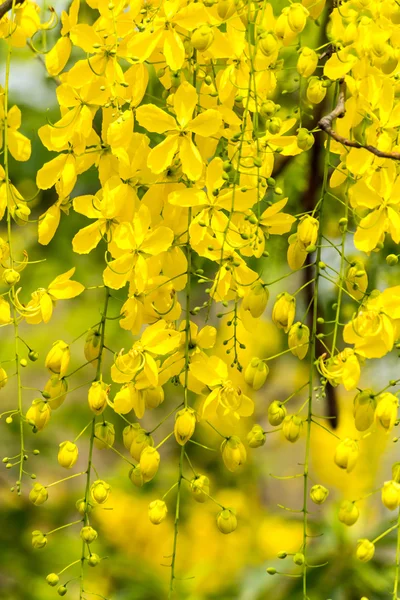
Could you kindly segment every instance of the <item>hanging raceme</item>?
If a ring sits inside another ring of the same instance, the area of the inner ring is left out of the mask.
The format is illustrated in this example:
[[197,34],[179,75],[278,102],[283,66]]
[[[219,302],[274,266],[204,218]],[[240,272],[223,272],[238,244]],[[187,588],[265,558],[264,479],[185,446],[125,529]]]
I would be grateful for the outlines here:
[[[53,486],[72,493],[66,521],[53,528],[43,515],[32,533],[33,549],[54,548],[71,526],[75,542],[66,564],[55,561],[45,581],[61,596],[113,598],[123,583],[100,569],[114,559],[102,540],[104,525],[125,488],[132,504],[147,501],[146,514],[162,539],[169,526],[169,552],[153,551],[169,572],[155,596],[169,598],[239,597],[241,587],[202,589],[201,556],[187,541],[213,511],[213,531],[254,540],[259,529],[232,492],[235,485],[264,516],[272,512],[284,523],[278,549],[257,558],[267,573],[288,578],[260,588],[266,597],[316,599],[323,596],[398,599],[400,575],[400,468],[391,451],[375,475],[379,484],[359,485],[374,452],[375,462],[397,428],[400,385],[392,356],[400,347],[400,288],[396,281],[400,238],[400,86],[400,6],[397,0],[200,0],[74,0],[54,8],[27,0],[6,0],[0,7],[0,35],[5,68],[0,90],[0,326],[6,340],[0,354],[0,386],[7,440],[14,450],[3,459],[11,489],[45,511],[57,498]],[[391,554],[390,584],[379,588],[369,570],[329,574],[341,561],[330,553],[326,534],[348,527],[358,532],[349,542],[356,560],[384,565]],[[34,63],[50,81],[55,108],[41,107],[39,125],[31,126],[29,99],[18,93],[15,76],[20,58]],[[58,466],[72,473],[53,480],[53,467],[46,469],[47,446],[56,454]],[[398,511],[396,522],[385,512],[375,528],[369,518],[380,493],[381,510]],[[327,569],[332,590],[321,587],[313,569]],[[269,496],[272,489],[291,498],[277,508]],[[35,193],[22,173],[34,161]],[[235,582],[253,559],[243,551]],[[230,563],[235,550],[226,541],[226,561]],[[380,541],[397,539],[381,553]],[[335,525],[329,524],[331,506],[336,507]],[[30,466],[35,460],[40,482]]]

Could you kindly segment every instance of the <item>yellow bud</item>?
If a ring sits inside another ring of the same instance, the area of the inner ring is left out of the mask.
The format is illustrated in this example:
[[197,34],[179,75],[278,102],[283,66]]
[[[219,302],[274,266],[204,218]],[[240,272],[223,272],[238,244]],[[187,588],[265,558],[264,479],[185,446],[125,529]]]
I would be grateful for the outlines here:
[[[364,269],[364,265],[361,261],[357,260],[352,262],[347,271],[346,276],[346,286],[348,290],[354,298],[358,300],[362,298],[368,287],[368,277]],[[360,271],[363,273],[361,277],[359,275]]]
[[148,446],[143,449],[140,456],[140,460],[139,464],[142,476],[145,483],[153,479],[157,472],[159,467],[160,459],[160,454],[153,446]]
[[214,34],[211,28],[208,24],[202,24],[198,29],[194,30],[191,36],[191,43],[193,47],[197,50],[201,52],[205,51],[211,46],[214,39]]
[[60,443],[59,447],[58,458],[58,462],[62,467],[67,468],[72,468],[75,464],[77,462],[79,453],[78,448],[75,443],[68,441]]
[[45,361],[45,365],[47,369],[56,374],[58,374],[60,379],[66,374],[70,360],[70,350],[68,345],[61,340],[59,340],[53,344],[52,348],[47,355]]
[[271,32],[269,32],[261,37],[259,40],[258,46],[261,51],[265,56],[270,57],[276,52],[278,51],[279,47],[279,42],[276,36]]
[[160,524],[161,522],[165,520],[168,511],[166,503],[162,500],[155,500],[150,503],[148,511],[149,518],[152,523],[156,525]]
[[196,424],[196,415],[194,410],[190,408],[185,408],[177,412],[175,421],[174,432],[176,440],[179,444],[183,446],[192,436],[194,432]]
[[96,381],[92,383],[88,393],[88,403],[91,410],[97,415],[101,414],[107,406],[107,402],[110,386],[101,381]]
[[5,269],[2,276],[3,282],[7,285],[11,287],[15,285],[19,282],[20,278],[20,274],[16,271],[13,269]]
[[297,228],[297,237],[298,241],[302,243],[305,247],[316,244],[318,237],[319,224],[318,220],[308,215],[306,215],[301,218]]
[[35,483],[32,489],[29,494],[29,499],[34,505],[38,506],[44,503],[48,498],[48,494],[47,490],[43,485],[39,483]]
[[292,3],[287,14],[288,24],[291,30],[295,33],[300,33],[304,28],[306,24],[307,18],[309,14],[308,10],[300,3]]
[[45,534],[38,530],[36,530],[32,532],[32,545],[34,549],[40,549],[45,547],[47,543],[47,538]]
[[24,204],[20,203],[19,202],[16,206],[14,211],[12,211],[12,215],[15,221],[18,225],[23,226],[27,224],[29,220],[29,216],[31,212],[28,206]]
[[263,429],[260,425],[256,424],[249,433],[247,437],[247,440],[249,447],[254,448],[260,447],[264,445],[266,441],[266,435]]
[[34,426],[37,431],[41,431],[46,426],[50,419],[51,413],[51,409],[48,403],[40,399],[35,399],[32,403],[26,414],[26,418],[28,422],[33,422]]
[[297,357],[301,360],[304,359],[308,351],[309,343],[310,332],[308,327],[300,322],[297,322],[290,328],[288,336],[288,345],[290,349],[292,354]]
[[334,457],[334,461],[339,468],[345,469],[349,474],[354,468],[358,459],[359,453],[358,445],[356,441],[350,438],[346,438],[340,442],[336,448]]
[[7,384],[8,378],[7,374],[4,368],[0,367],[0,389],[4,387]]
[[205,476],[201,475],[202,476],[196,476],[191,482],[190,487],[193,497],[196,501],[200,503],[204,503],[207,499],[209,495],[210,489],[210,485],[209,478]]
[[109,484],[102,480],[97,480],[92,483],[91,488],[91,495],[93,500],[99,504],[102,504],[106,502],[109,496],[111,489]]
[[98,536],[97,531],[90,526],[83,526],[80,532],[80,536],[82,540],[89,544],[96,540]]
[[400,502],[400,484],[395,481],[391,480],[384,483],[382,490],[382,494],[381,496],[383,505],[390,510],[395,510],[399,506]]
[[253,358],[248,365],[245,371],[244,378],[246,383],[250,386],[256,391],[260,389],[264,384],[267,378],[269,371],[267,364],[261,360],[257,358]]
[[272,315],[272,319],[276,326],[282,329],[287,333],[293,323],[295,315],[296,303],[295,297],[286,292],[282,292],[284,293],[279,294],[273,308]]
[[53,375],[46,383],[44,387],[44,392],[49,395],[48,403],[52,409],[56,409],[60,407],[63,403],[66,397],[68,389],[68,381],[64,378],[60,379],[57,375]]
[[300,53],[297,64],[297,71],[302,77],[307,78],[313,74],[318,64],[318,55],[314,50],[307,47],[303,47]]
[[309,150],[313,145],[314,143],[314,138],[313,134],[309,132],[306,128],[300,128],[298,131],[297,135],[297,139],[296,141],[299,148],[305,151]]
[[145,404],[147,408],[152,409],[157,408],[164,400],[164,391],[162,387],[158,386],[159,387],[149,388],[145,389],[143,392]]
[[97,423],[95,427],[95,435],[94,442],[95,446],[99,449],[104,449],[109,448],[114,445],[115,437],[115,430],[113,424],[105,421],[101,423]]
[[381,393],[377,398],[378,403],[375,410],[375,420],[377,424],[387,431],[391,430],[394,426],[397,419],[398,405],[398,398],[389,392]]
[[260,282],[256,282],[250,289],[244,297],[242,303],[242,307],[245,311],[249,311],[253,318],[259,318],[264,312],[268,302],[269,297],[269,293],[268,289],[265,285]]
[[217,5],[217,11],[218,15],[222,20],[226,20],[230,18],[236,11],[236,6],[234,0],[218,0]]
[[101,335],[99,330],[94,329],[90,330],[87,336],[84,347],[84,354],[87,361],[92,363],[95,367],[97,358],[99,357],[100,349]]
[[225,534],[229,534],[236,530],[237,526],[237,518],[234,510],[229,508],[220,511],[217,515],[217,526],[220,531]]
[[83,516],[88,513],[90,513],[93,509],[93,504],[90,502],[85,502],[85,498],[80,498],[82,499],[78,499],[75,505],[78,512]]
[[239,437],[235,436],[231,436],[223,441],[221,445],[221,449],[223,461],[227,469],[232,472],[236,472],[246,461],[247,455],[246,450],[244,446]]
[[135,436],[133,441],[129,450],[131,455],[135,460],[139,461],[142,452],[145,448],[149,446],[154,447],[154,441],[152,437],[142,428]]
[[55,573],[51,573],[46,577],[46,581],[50,586],[54,587],[55,586],[59,583],[59,576]]
[[311,500],[316,504],[323,504],[328,496],[329,494],[329,490],[325,487],[321,485],[318,484],[311,487],[310,494]]
[[135,424],[127,425],[123,430],[123,443],[126,449],[129,450],[133,442],[136,437],[140,432],[144,431],[141,427],[139,423],[133,423]]
[[355,524],[359,517],[359,511],[356,505],[350,501],[346,500],[341,503],[339,510],[339,514],[338,517],[340,521],[348,526]]
[[313,104],[319,104],[325,97],[326,93],[326,89],[323,85],[322,81],[317,78],[312,77],[309,81],[306,94],[309,101]]
[[376,398],[371,389],[366,389],[355,396],[353,403],[353,414],[356,427],[358,431],[365,431],[373,424],[376,405]]
[[268,409],[268,419],[269,423],[273,426],[279,426],[284,420],[286,416],[287,412],[285,406],[281,402],[277,401],[273,401],[270,405]]
[[129,477],[132,483],[137,487],[141,487],[143,486],[145,482],[141,471],[140,465],[136,466],[133,466],[130,471],[129,473]]
[[375,547],[373,543],[367,539],[360,539],[358,542],[356,552],[356,557],[362,562],[366,562],[370,561],[373,557],[375,552]]
[[286,439],[292,443],[296,442],[299,438],[302,430],[303,424],[302,419],[297,415],[289,415],[284,418],[283,424],[283,433]]

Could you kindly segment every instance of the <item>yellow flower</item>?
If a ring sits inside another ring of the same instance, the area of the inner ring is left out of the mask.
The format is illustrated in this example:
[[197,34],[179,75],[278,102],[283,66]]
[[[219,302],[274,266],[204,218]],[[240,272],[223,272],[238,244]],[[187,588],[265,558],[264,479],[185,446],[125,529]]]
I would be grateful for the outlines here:
[[53,344],[52,348],[47,355],[45,361],[45,366],[52,372],[59,375],[60,380],[66,373],[70,360],[70,351],[69,347],[66,343],[60,340]]
[[357,462],[359,456],[359,452],[358,445],[356,441],[350,438],[346,438],[340,442],[336,448],[334,458],[335,464],[342,469],[346,470],[349,474],[353,470]]
[[373,557],[375,552],[375,547],[373,543],[367,539],[360,539],[357,546],[356,553],[357,558],[362,562],[366,562],[370,561]]
[[250,362],[246,368],[244,376],[245,382],[250,386],[256,391],[260,389],[264,384],[267,378],[269,370],[267,364],[263,361],[257,358],[253,358]]
[[97,480],[92,483],[90,490],[92,499],[99,504],[102,504],[106,502],[109,496],[111,490],[111,486],[103,480]]
[[91,410],[97,415],[101,414],[107,406],[108,395],[110,386],[101,381],[96,381],[92,383],[88,393],[88,403]]
[[321,374],[334,386],[341,384],[343,384],[346,390],[351,390],[357,387],[360,376],[360,365],[358,359],[353,350],[349,348],[345,348],[343,351],[332,357],[327,359],[325,355],[320,357],[319,366]]
[[318,484],[311,487],[310,492],[310,496],[312,500],[315,504],[320,504],[324,503],[329,494],[329,493],[328,489],[321,485]]
[[237,526],[237,519],[235,511],[232,509],[228,508],[220,511],[217,515],[217,526],[221,533],[227,534],[231,533],[236,530]]
[[287,333],[292,325],[295,316],[296,304],[296,300],[294,296],[292,296],[286,292],[282,292],[284,293],[279,294],[273,308],[272,315],[272,319],[276,326],[282,329]]
[[[24,162],[30,159],[31,153],[31,143],[29,139],[18,131],[21,126],[21,110],[15,105],[8,110],[7,117],[7,136],[8,150],[15,160]],[[0,85],[0,130],[4,129],[5,112],[4,91]],[[3,135],[1,132],[0,137],[0,150],[3,146]]]
[[44,503],[48,498],[48,494],[47,490],[43,485],[39,483],[35,483],[32,489],[29,494],[29,499],[34,505],[38,506]]
[[200,179],[203,169],[203,161],[199,152],[192,140],[192,133],[205,137],[216,135],[222,124],[222,118],[219,112],[213,109],[208,109],[192,119],[193,113],[198,102],[198,96],[194,87],[187,82],[183,82],[174,95],[173,104],[177,120],[170,115],[153,104],[141,105],[136,112],[137,121],[148,131],[158,133],[169,133],[165,140],[153,148],[148,157],[148,165],[153,172],[157,174],[162,173],[172,162],[174,157],[178,152],[182,166],[182,170],[192,182]]
[[35,399],[32,403],[26,414],[26,418],[28,422],[32,422],[34,426],[35,430],[40,431],[47,425],[50,419],[51,415],[51,409],[48,403],[40,399]]
[[308,351],[309,343],[310,332],[308,327],[300,322],[298,322],[293,325],[290,328],[288,336],[288,345],[290,349],[292,354],[297,357],[301,360],[304,359]]
[[242,302],[242,307],[244,311],[249,311],[253,318],[259,318],[264,312],[268,302],[269,296],[269,291],[265,284],[259,281],[253,285],[245,295]]
[[274,400],[268,408],[268,419],[269,423],[273,426],[279,426],[284,420],[286,416],[287,412],[285,406],[281,402]]
[[375,420],[379,426],[383,428],[385,431],[389,431],[393,428],[395,423],[397,419],[398,409],[399,402],[397,397],[392,394],[388,392],[385,392],[376,397],[377,405],[375,411]]
[[151,446],[146,446],[142,451],[140,455],[140,459],[139,464],[141,472],[144,482],[147,482],[154,478],[158,470],[160,461],[160,454],[155,448]]
[[301,418],[297,415],[287,415],[283,421],[283,433],[286,439],[292,443],[296,442],[299,438],[302,431],[303,426],[303,422]]

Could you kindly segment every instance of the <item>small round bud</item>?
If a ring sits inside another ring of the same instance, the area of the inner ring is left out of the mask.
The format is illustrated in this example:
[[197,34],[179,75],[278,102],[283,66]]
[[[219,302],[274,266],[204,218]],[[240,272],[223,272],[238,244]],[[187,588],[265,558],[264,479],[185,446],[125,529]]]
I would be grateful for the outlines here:
[[47,538],[45,534],[43,534],[40,530],[36,530],[32,532],[32,545],[34,549],[40,549],[45,547],[47,543]]
[[88,558],[87,556],[87,561],[88,565],[92,567],[96,567],[100,562],[101,559],[100,558],[97,554],[92,553]]
[[29,494],[29,499],[34,505],[38,506],[44,503],[48,498],[48,494],[47,490],[43,485],[39,483],[35,483],[32,489]]
[[229,534],[236,530],[237,526],[237,519],[235,511],[232,509],[228,508],[220,511],[217,515],[217,526],[220,531],[225,534]]
[[273,401],[270,405],[268,409],[268,419],[269,423],[273,426],[277,426],[281,425],[285,418],[287,413],[285,406],[281,402],[277,401]]
[[160,524],[166,517],[168,511],[166,503],[162,500],[156,500],[149,503],[148,514],[149,518],[151,522],[156,525]]
[[111,489],[109,484],[102,480],[97,480],[92,483],[91,488],[91,496],[93,500],[99,504],[102,504],[106,502],[109,496]]
[[305,560],[304,554],[302,553],[296,553],[293,558],[293,561],[295,564],[300,566],[304,564]]
[[52,587],[56,586],[58,584],[59,580],[59,576],[55,573],[50,573],[46,578],[47,583]]
[[34,362],[38,360],[39,356],[38,352],[32,350],[28,352],[28,357],[30,361]]
[[209,495],[210,489],[210,485],[209,478],[205,476],[201,475],[202,476],[197,476],[191,481],[190,486],[191,492],[193,497],[196,501],[200,503],[204,503],[207,499]]
[[20,366],[22,367],[26,367],[28,364],[27,360],[23,358],[21,359],[20,360]]
[[370,561],[373,557],[375,552],[375,547],[373,543],[367,539],[360,539],[357,546],[356,553],[357,558],[362,562],[366,562]]
[[67,593],[67,587],[65,586],[60,586],[57,588],[57,592],[59,596],[65,596]]
[[68,469],[73,467],[77,461],[79,453],[78,448],[75,443],[68,441],[64,441],[59,446],[58,459],[58,463],[63,467]]
[[90,526],[83,526],[80,532],[80,536],[82,540],[89,544],[93,542],[93,541],[97,539],[98,535],[97,531]]
[[259,424],[255,424],[252,429],[247,436],[247,440],[249,447],[253,448],[257,448],[263,446],[266,441],[266,435],[263,429]]
[[346,500],[341,503],[339,510],[339,514],[338,516],[340,521],[348,526],[355,524],[359,517],[359,511],[355,503],[347,500]]
[[266,570],[269,575],[275,575],[277,572],[278,571],[274,568],[272,567],[268,567],[270,568],[266,568],[268,569]]
[[388,265],[389,266],[394,266],[398,264],[398,256],[394,254],[391,254],[386,257],[386,262]]
[[287,557],[287,553],[284,551],[280,551],[277,555],[278,558],[281,559],[285,559]]
[[16,271],[13,269],[5,269],[2,276],[3,282],[7,285],[11,287],[17,284],[20,280],[20,274]]
[[310,494],[311,500],[316,504],[323,504],[327,498],[329,494],[329,490],[323,486],[318,484],[311,487]]

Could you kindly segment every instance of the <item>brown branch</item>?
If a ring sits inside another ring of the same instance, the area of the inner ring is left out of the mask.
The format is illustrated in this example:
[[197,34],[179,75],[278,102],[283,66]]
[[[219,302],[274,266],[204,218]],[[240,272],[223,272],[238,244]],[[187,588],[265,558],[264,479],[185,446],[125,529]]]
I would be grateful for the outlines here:
[[0,5],[0,19],[2,19],[5,14],[12,9],[13,5],[15,6],[19,4],[21,4],[26,0],[13,0],[6,0],[1,4]]
[[388,158],[396,160],[400,160],[400,152],[388,152],[382,151],[370,144],[362,144],[356,141],[346,138],[333,130],[332,126],[334,121],[338,118],[342,118],[345,114],[346,86],[344,79],[339,80],[340,85],[338,99],[336,106],[329,114],[322,117],[318,122],[318,127],[325,132],[336,141],[347,147],[362,149],[364,149],[381,158]]

